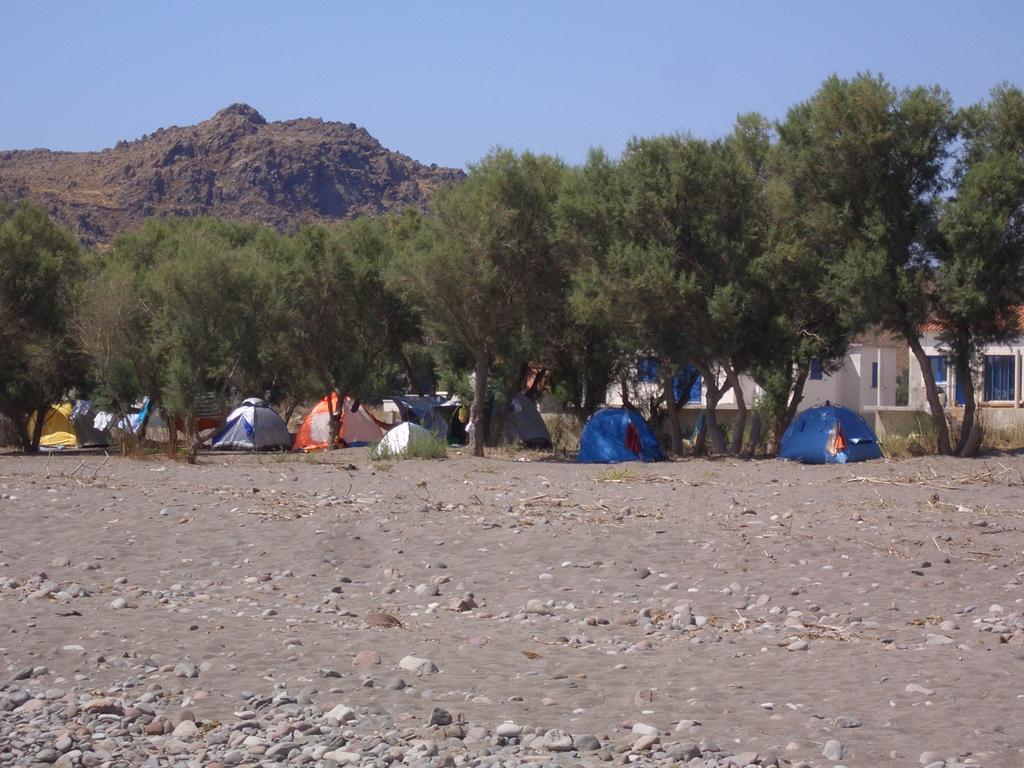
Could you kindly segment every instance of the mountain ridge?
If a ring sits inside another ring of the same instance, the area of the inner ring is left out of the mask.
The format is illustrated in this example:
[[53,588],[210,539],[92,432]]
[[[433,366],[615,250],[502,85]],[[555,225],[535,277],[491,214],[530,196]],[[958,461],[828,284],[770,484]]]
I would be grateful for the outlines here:
[[105,245],[120,233],[140,226],[149,217],[212,215],[232,220],[256,221],[287,232],[309,221],[333,221],[361,215],[377,215],[409,206],[425,208],[433,192],[464,177],[462,170],[422,164],[403,154],[387,149],[365,129],[352,123],[332,122],[307,117],[269,123],[254,107],[235,102],[195,125],[166,127],[106,149],[89,152],[52,151],[48,149],[0,150],[0,199],[13,203],[25,198],[45,207],[87,245]]

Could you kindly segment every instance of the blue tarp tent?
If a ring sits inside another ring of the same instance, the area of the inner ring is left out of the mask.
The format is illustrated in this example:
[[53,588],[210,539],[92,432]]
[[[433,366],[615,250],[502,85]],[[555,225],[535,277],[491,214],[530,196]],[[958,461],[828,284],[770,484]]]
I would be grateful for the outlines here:
[[831,463],[836,464],[882,458],[883,454],[872,430],[860,415],[842,406],[826,405],[806,410],[797,417],[783,435],[778,458],[813,464]]
[[662,461],[666,458],[660,447],[657,439],[638,412],[627,409],[608,408],[598,411],[589,419],[583,431],[577,461],[583,463],[613,463],[627,461]]

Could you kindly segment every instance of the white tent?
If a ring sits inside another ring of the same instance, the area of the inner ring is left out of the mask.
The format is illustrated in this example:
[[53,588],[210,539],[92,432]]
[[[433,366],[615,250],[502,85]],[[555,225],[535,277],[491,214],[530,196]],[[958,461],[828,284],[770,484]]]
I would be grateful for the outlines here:
[[420,426],[409,422],[403,422],[386,433],[379,443],[371,452],[371,458],[377,459],[400,458],[407,454],[411,446],[432,442],[438,439],[432,433]]
[[231,413],[223,427],[212,439],[211,444],[214,449],[225,450],[261,450],[290,449],[292,441],[286,425],[279,415],[268,406],[266,402],[258,398],[248,398]]

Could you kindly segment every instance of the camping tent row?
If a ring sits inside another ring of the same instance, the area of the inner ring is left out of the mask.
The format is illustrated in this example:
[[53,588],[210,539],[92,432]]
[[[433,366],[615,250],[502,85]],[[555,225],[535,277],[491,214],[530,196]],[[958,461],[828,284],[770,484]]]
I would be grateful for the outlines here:
[[261,398],[249,398],[231,413],[220,430],[211,439],[212,448],[220,450],[284,450],[309,451],[322,450],[336,445],[352,447],[380,441],[389,427],[375,417],[366,407],[348,396],[342,398],[339,407],[339,397],[335,392],[318,402],[304,420],[293,443],[284,420]]
[[[849,409],[831,404],[806,410],[797,417],[782,437],[778,458],[812,464],[838,464],[882,458],[883,454],[874,433],[862,417]],[[600,409],[589,419],[581,437],[578,461],[585,463],[614,463],[626,461],[660,461],[665,459],[657,438],[637,411],[621,408]]]
[[[403,423],[392,430],[357,401],[345,395],[339,410],[337,396],[333,394],[320,401],[306,418],[292,447],[296,450],[316,450],[329,447],[333,441],[346,446],[379,444],[379,455],[397,456],[410,445],[428,439],[432,433],[443,440],[449,433],[448,414],[425,398],[403,398]],[[779,458],[813,464],[853,462],[881,458],[882,454],[875,434],[860,415],[841,406],[826,405],[804,411],[792,423],[781,440]],[[656,436],[637,411],[623,408],[608,408],[597,411],[588,421],[582,435],[577,460],[582,463],[653,462],[667,459]],[[235,410],[213,441],[213,447],[252,450],[289,447],[290,443],[286,427],[280,417],[261,400],[252,398]],[[527,445],[550,441],[546,427],[529,398],[521,395],[515,400],[508,419],[513,425],[505,434]],[[330,412],[335,412],[338,426],[336,439],[332,437]]]

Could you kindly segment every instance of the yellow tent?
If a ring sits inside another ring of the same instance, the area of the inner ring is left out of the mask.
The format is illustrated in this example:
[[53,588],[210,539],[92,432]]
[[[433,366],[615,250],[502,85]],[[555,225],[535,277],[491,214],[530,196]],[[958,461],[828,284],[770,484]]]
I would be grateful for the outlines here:
[[[51,406],[46,415],[44,421],[40,447],[54,448],[59,447],[77,447],[77,436],[74,426],[71,421],[72,405],[69,401]],[[34,423],[29,424],[30,435],[34,427]]]
[[[86,411],[77,420],[73,420],[74,406],[70,401],[52,405],[45,416],[40,444],[40,448],[75,448],[87,445],[100,446],[109,445],[109,435],[93,428],[91,415]],[[34,427],[34,418],[29,424],[30,435]]]

